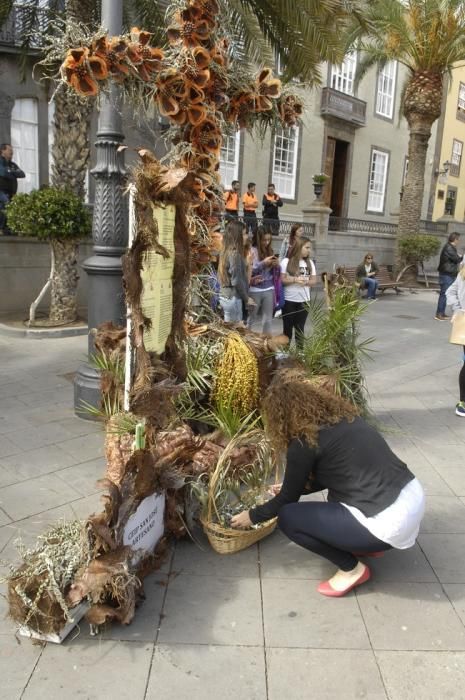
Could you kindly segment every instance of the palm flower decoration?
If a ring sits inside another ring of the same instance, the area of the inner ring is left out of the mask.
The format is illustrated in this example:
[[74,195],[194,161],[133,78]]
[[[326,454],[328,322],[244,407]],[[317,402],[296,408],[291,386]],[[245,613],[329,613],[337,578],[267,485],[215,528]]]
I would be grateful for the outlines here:
[[70,50],[62,66],[62,74],[64,78],[76,91],[80,96],[94,96],[99,92],[98,80],[105,80],[108,76],[108,68],[105,60],[96,55],[91,55],[88,48],[84,47]]
[[261,71],[257,77],[255,87],[255,94],[253,96],[253,107],[256,112],[270,111],[273,107],[272,98],[275,99],[279,98],[281,94],[281,81],[273,77],[271,69],[266,68]]
[[128,57],[131,63],[142,80],[147,81],[151,79],[153,74],[161,70],[164,53],[161,49],[151,47],[149,44],[152,34],[138,29],[139,28],[133,27],[130,34],[131,41],[128,45],[127,50]]
[[175,44],[182,43],[187,47],[191,48],[209,40],[214,26],[214,21],[208,15],[203,13],[203,9],[201,5],[190,5],[185,9],[173,15],[173,23],[167,28],[167,36],[170,43]]
[[122,80],[129,75],[130,69],[127,59],[128,42],[124,39],[120,37],[116,37],[109,39],[105,35],[95,40],[92,44],[91,51],[92,55],[100,58],[105,61],[109,73],[115,81]]

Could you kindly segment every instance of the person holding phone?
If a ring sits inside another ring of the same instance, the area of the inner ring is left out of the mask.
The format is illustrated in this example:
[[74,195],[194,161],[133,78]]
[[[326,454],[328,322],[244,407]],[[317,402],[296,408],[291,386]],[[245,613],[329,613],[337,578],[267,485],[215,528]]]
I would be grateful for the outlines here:
[[249,291],[250,296],[255,303],[249,315],[248,324],[250,329],[262,314],[262,333],[271,334],[275,302],[274,274],[279,274],[279,261],[272,248],[272,234],[260,225],[255,233],[251,250],[252,266],[252,272]]

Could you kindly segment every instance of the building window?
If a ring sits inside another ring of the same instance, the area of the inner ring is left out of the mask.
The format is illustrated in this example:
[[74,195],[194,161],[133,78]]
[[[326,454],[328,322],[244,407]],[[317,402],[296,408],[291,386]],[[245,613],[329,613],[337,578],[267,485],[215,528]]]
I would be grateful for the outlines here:
[[347,54],[342,64],[338,65],[339,66],[333,65],[331,68],[331,88],[350,95],[354,95],[354,83],[357,59],[356,52],[352,52]]
[[458,99],[457,110],[457,118],[465,122],[465,83],[460,82],[459,87]]
[[230,188],[232,181],[238,179],[239,165],[240,133],[239,131],[233,135],[224,135],[223,142],[221,149],[220,162],[220,172],[222,183],[225,188]]
[[295,127],[288,128],[278,128],[275,134],[273,160],[272,176],[271,180],[275,185],[276,191],[282,198],[291,199],[295,199],[296,189],[296,182],[297,164],[299,141],[299,129]]
[[367,210],[374,212],[382,213],[384,209],[385,196],[389,158],[389,154],[373,148],[372,152],[369,179]]
[[28,192],[39,187],[38,127],[38,115],[37,100],[28,98],[16,99],[12,112],[11,121],[11,141],[14,151],[14,160],[25,173],[27,177],[18,180],[18,192]]
[[454,216],[455,212],[457,191],[455,188],[448,188],[446,197],[445,204],[444,214]]
[[396,81],[397,63],[394,61],[388,61],[379,72],[377,85],[376,108],[376,114],[387,118],[391,120],[393,116]]
[[458,177],[460,175],[461,157],[462,159],[463,142],[456,139],[453,139],[451,159],[451,162],[449,170],[449,174],[454,177]]

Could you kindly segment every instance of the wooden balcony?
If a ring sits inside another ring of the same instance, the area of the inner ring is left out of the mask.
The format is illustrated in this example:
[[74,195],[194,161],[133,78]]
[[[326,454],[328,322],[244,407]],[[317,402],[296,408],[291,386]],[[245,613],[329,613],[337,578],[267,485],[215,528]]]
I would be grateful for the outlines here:
[[366,125],[366,102],[344,93],[338,91],[332,88],[326,87],[322,89],[320,113],[322,117],[334,117],[350,123],[357,128]]

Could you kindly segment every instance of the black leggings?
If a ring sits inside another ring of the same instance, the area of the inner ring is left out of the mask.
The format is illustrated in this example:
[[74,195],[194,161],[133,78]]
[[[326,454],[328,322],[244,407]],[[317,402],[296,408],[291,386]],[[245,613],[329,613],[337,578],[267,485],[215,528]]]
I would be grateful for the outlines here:
[[303,343],[305,325],[308,314],[308,312],[303,302],[294,302],[286,300],[282,312],[283,328],[283,332],[289,339],[290,343],[292,340],[294,330],[295,332],[295,339],[297,347],[302,347]]
[[464,351],[464,363],[459,374],[459,394],[460,398],[458,399],[462,402],[465,402],[465,345],[463,349]]
[[360,524],[347,508],[337,502],[299,502],[285,505],[279,510],[278,525],[282,531],[290,540],[311,551],[327,559],[344,571],[351,571],[356,565],[358,560],[351,552],[364,553],[389,550],[391,546],[372,535],[364,526]]

